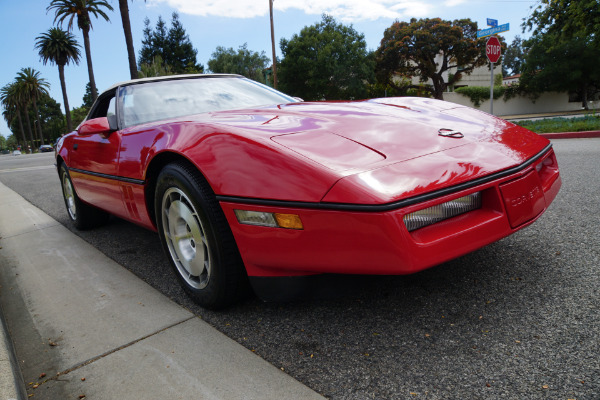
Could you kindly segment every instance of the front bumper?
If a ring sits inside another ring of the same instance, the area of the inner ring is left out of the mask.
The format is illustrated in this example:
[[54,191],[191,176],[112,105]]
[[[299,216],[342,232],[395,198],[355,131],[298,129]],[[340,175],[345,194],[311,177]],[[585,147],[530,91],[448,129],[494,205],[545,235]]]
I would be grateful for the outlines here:
[[[321,207],[317,204],[300,206],[262,205],[255,200],[219,198],[220,202],[233,233],[249,276],[254,277],[273,277],[298,276],[325,273],[348,274],[410,274],[461,256],[507,236],[532,223],[543,214],[558,193],[561,181],[554,152],[551,148],[534,162],[512,174],[502,173],[495,179],[454,191],[445,189],[439,196],[399,208],[382,211],[357,206],[355,211],[346,207]],[[467,195],[476,192],[482,192],[482,208],[409,232],[403,222],[404,215]],[[304,226],[304,230],[296,230],[245,225],[239,223],[234,213],[235,209],[280,213],[299,214]]]

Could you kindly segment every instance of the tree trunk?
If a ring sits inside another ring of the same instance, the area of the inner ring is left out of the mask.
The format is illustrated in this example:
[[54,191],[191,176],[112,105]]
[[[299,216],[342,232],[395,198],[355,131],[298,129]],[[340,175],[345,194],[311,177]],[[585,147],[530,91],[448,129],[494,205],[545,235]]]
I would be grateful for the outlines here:
[[61,86],[64,104],[67,127],[68,132],[71,132],[73,130],[72,126],[72,122],[70,112],[70,110],[66,88],[66,83],[64,73],[64,64],[58,64],[60,83],[61,81]]
[[131,79],[138,79],[138,72],[136,62],[136,58],[133,43],[129,13],[127,0],[119,0],[119,5],[122,22],[125,38],[128,56],[130,73]]
[[37,124],[37,128],[39,133],[39,137],[41,141],[41,145],[45,144],[42,131],[41,124],[41,120],[39,112],[37,105],[37,101],[36,96],[33,96],[32,101],[33,99],[34,110],[36,118]]
[[589,110],[588,99],[588,85],[583,83],[581,91],[582,105],[583,106],[585,110]]
[[24,107],[25,115],[25,119],[27,123],[27,129],[30,139],[32,149],[32,151],[35,146],[34,136],[33,136],[32,132],[31,125],[29,117],[28,108],[27,106]]
[[27,146],[27,142],[24,129],[23,126],[21,115],[19,108],[17,108],[17,114],[19,126],[22,136],[23,141],[25,145],[26,146]]
[[91,92],[94,103],[98,96],[96,87],[95,82],[92,63],[90,44],[89,37],[89,28],[87,29],[82,29],[84,40],[84,45],[88,70],[89,80],[91,88]]
[[445,83],[443,79],[443,77],[434,76],[432,79],[434,88],[433,95],[434,93],[434,98],[439,100],[443,100],[443,93],[445,89]]
[[276,62],[275,39],[274,31],[273,12],[273,0],[269,0],[270,10],[270,24],[271,32],[272,50],[272,54],[273,60],[272,64],[273,80],[273,88],[277,90],[277,69]]

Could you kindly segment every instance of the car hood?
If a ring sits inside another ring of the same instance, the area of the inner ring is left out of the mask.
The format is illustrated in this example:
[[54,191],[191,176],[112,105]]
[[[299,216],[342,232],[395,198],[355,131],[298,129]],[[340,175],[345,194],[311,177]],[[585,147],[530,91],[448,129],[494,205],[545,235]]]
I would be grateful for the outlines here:
[[305,157],[336,171],[347,171],[352,172],[400,162],[475,143],[487,143],[504,147],[508,153],[516,156],[515,162],[520,163],[545,145],[544,140],[537,135],[503,120],[471,108],[436,100],[419,98],[384,98],[354,102],[328,102],[298,103],[248,110],[217,112],[210,114],[211,122],[229,126],[253,136],[265,137]]
[[353,102],[316,102],[296,103],[245,110],[224,111],[197,116],[202,120],[255,140],[283,149],[308,163],[316,163],[338,176],[339,180],[321,201],[357,203],[385,203],[457,184],[519,165],[540,152],[549,144],[548,140],[518,126],[477,110],[452,103],[422,98],[384,98]]

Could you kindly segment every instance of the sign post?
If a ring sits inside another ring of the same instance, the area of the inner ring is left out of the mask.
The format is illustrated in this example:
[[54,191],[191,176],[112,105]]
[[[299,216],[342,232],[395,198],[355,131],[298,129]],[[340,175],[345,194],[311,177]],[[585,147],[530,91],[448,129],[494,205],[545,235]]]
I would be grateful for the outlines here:
[[501,46],[499,41],[496,36],[491,36],[486,43],[486,56],[490,62],[491,68],[490,95],[490,113],[493,114],[493,103],[494,81],[494,65],[499,59],[501,55]]

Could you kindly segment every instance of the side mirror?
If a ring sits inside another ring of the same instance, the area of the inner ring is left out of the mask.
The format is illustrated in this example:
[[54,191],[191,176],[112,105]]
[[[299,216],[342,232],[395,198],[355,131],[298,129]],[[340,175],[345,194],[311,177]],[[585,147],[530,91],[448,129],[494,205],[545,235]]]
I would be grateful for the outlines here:
[[79,127],[77,131],[79,135],[89,135],[94,134],[107,135],[116,130],[112,128],[108,117],[100,117],[84,121]]
[[107,116],[108,122],[109,122],[109,126],[112,131],[114,131],[118,130],[117,119],[117,118],[116,114],[112,114]]

